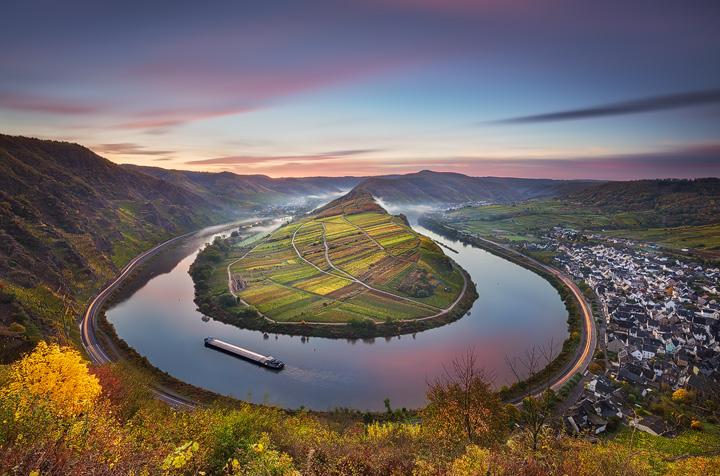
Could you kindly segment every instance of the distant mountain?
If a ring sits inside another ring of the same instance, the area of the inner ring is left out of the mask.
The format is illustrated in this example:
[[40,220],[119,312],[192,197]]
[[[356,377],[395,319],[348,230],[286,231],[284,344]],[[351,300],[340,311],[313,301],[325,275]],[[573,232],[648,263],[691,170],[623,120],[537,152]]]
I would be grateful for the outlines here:
[[717,223],[720,219],[720,178],[703,178],[691,180],[672,179],[658,180],[646,180],[619,182],[611,182],[599,184],[569,193],[563,196],[564,200],[599,209],[605,212],[644,212],[644,226],[664,226],[699,225]]
[[200,172],[131,165],[125,164],[124,168],[153,176],[191,191],[220,206],[236,207],[240,204],[246,207],[252,206],[259,207],[276,204],[301,203],[317,203],[347,192],[364,179],[356,177],[314,177],[292,178],[273,178],[263,175],[240,175],[229,172]]
[[436,205],[458,203],[473,201],[488,201],[496,203],[506,203],[531,199],[555,197],[585,188],[598,182],[574,180],[526,179],[520,178],[485,177],[472,177],[457,173],[434,172],[425,170],[417,173],[402,175],[394,175],[368,178],[355,188],[369,192],[374,196],[392,204]]

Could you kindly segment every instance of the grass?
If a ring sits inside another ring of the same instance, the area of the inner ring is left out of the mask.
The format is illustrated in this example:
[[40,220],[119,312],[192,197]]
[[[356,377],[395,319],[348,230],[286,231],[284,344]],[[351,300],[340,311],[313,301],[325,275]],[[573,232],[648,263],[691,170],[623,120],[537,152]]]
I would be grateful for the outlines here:
[[711,224],[713,225],[688,226],[669,228],[653,228],[611,231],[607,235],[655,243],[661,246],[674,249],[680,249],[687,248],[705,252],[720,257],[720,224]]
[[493,205],[461,209],[451,213],[450,218],[454,225],[459,226],[467,231],[484,236],[502,237],[508,241],[536,241],[536,234],[556,226],[562,226],[581,229],[590,228],[625,226],[635,220],[625,214],[620,214],[613,216],[602,215],[592,210],[570,205],[557,201],[540,201],[509,205]]
[[74,322],[74,314],[78,309],[67,306],[73,303],[69,296],[67,302],[44,286],[38,286],[31,288],[27,288],[15,285],[13,283],[0,281],[3,285],[3,291],[12,295],[20,306],[37,320],[29,320],[26,316],[20,323],[28,329],[27,334],[33,338],[41,336],[41,331],[36,325],[40,325],[46,331],[50,329],[73,338],[78,336],[79,332]]
[[702,456],[714,451],[720,451],[720,426],[705,423],[702,431],[685,430],[675,437],[671,438],[660,436],[655,436],[639,431],[634,431],[628,427],[622,427],[615,436],[615,441],[632,448],[637,451],[641,451],[654,470],[658,474],[664,474],[671,466],[670,459],[689,456]]
[[538,241],[538,237],[553,227],[558,226],[598,232],[614,237],[619,237],[654,243],[660,246],[676,250],[685,248],[694,250],[703,256],[716,259],[720,258],[720,224],[666,228],[659,227],[649,228],[645,224],[651,222],[650,215],[654,212],[605,212],[592,208],[555,200],[545,200],[506,205],[493,205],[464,208],[448,213],[447,220],[455,228],[484,237],[509,242]]
[[[436,244],[413,231],[399,218],[378,211],[355,214],[305,218],[278,229],[242,259],[231,266],[231,272],[247,284],[238,294],[242,299],[268,317],[279,322],[324,322],[347,323],[360,318],[381,322],[412,319],[429,316],[452,303],[462,290],[463,277]],[[209,280],[214,296],[226,292],[220,278],[228,264],[236,260],[246,252],[247,248],[235,247]],[[405,291],[412,288],[407,282],[418,275],[417,270],[423,270],[434,291],[428,296],[414,296]],[[374,292],[357,283],[343,272],[376,288],[391,292],[394,296]],[[328,241],[328,257],[337,270],[326,260],[324,239]],[[303,259],[293,249],[293,234],[295,245]]]

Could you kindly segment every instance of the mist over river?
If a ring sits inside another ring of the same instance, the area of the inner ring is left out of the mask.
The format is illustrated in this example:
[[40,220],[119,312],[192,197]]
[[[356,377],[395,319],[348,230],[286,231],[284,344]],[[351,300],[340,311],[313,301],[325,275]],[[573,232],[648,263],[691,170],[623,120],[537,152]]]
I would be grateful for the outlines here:
[[[473,347],[481,363],[494,377],[497,387],[514,382],[505,357],[521,354],[530,347],[545,345],[552,339],[558,346],[567,336],[567,313],[558,293],[547,281],[532,272],[483,250],[439,235],[415,224],[414,229],[459,252],[445,251],[469,273],[476,285],[479,296],[468,315],[450,324],[413,335],[364,341],[278,335],[264,336],[262,332],[246,330],[212,320],[205,322],[194,304],[194,286],[188,270],[199,250],[221,232],[215,227],[204,230],[186,239],[179,245],[163,251],[139,273],[121,300],[107,311],[107,316],[121,338],[157,367],[179,379],[215,392],[254,402],[293,408],[303,407],[318,410],[347,407],[365,410],[384,409],[383,399],[389,398],[393,408],[423,406],[427,381],[434,379],[453,358]],[[266,355],[272,355],[286,363],[285,369],[277,373],[205,347],[202,340],[210,335]]]

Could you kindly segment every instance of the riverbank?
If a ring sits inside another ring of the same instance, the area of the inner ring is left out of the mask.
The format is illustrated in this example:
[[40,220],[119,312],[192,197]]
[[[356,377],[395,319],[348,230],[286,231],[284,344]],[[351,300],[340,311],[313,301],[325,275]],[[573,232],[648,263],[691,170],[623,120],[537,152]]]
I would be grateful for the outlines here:
[[[418,228],[418,232],[444,242],[460,252],[456,257],[473,279],[482,296],[473,304],[472,315],[451,324],[408,336],[360,339],[329,339],[271,334],[238,328],[207,317],[197,310],[193,280],[188,272],[199,251],[211,237],[210,233],[186,239],[146,263],[124,287],[105,314],[116,332],[135,351],[155,367],[181,381],[241,400],[289,409],[305,407],[322,412],[344,407],[374,412],[383,410],[386,397],[393,403],[393,408],[420,408],[424,405],[428,379],[442,374],[443,368],[465,349],[475,348],[485,368],[497,375],[498,385],[515,381],[505,367],[504,354],[550,341],[562,342],[567,314],[555,290],[539,276],[476,247],[459,247],[426,229]],[[255,368],[206,349],[202,344],[202,338],[212,336],[267,355],[274,355],[287,363],[286,369],[278,374]],[[219,283],[227,287],[227,277],[219,274]],[[188,390],[171,389],[186,396]],[[253,235],[258,236],[258,227],[253,227]]]
[[[548,267],[537,262],[531,258],[487,240],[460,232],[428,216],[421,216],[419,222],[422,226],[437,233],[480,248],[523,267],[546,279],[558,292],[568,312],[568,337],[563,343],[559,354],[541,370],[533,373],[530,377],[500,390],[503,400],[513,403],[521,400],[524,396],[537,394],[549,389],[562,392],[566,384],[571,385],[573,378],[587,367],[593,356],[596,342],[593,316],[587,305],[578,294],[579,290],[570,289],[571,284],[563,280],[560,272],[551,273]],[[592,322],[588,322],[587,315],[588,311]]]
[[[123,268],[115,279],[108,284],[88,305],[82,319],[79,324],[80,328],[81,344],[90,360],[96,365],[127,362],[135,369],[143,373],[152,392],[161,400],[177,408],[193,408],[196,404],[225,401],[226,397],[182,381],[154,366],[144,357],[119,337],[114,327],[107,319],[105,311],[132,293],[135,288],[135,282],[139,274],[154,264],[158,255],[169,250],[197,232],[190,232],[163,242],[133,258]],[[237,227],[238,223],[214,226],[218,232]]]

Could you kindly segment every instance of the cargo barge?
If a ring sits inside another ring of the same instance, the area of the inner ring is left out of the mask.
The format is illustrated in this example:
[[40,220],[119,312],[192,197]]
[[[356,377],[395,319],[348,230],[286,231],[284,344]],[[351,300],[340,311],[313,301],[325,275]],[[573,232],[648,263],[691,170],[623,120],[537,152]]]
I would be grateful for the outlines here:
[[261,366],[274,370],[281,370],[285,365],[283,362],[271,356],[265,356],[215,338],[208,337],[204,339],[205,346],[246,360]]

